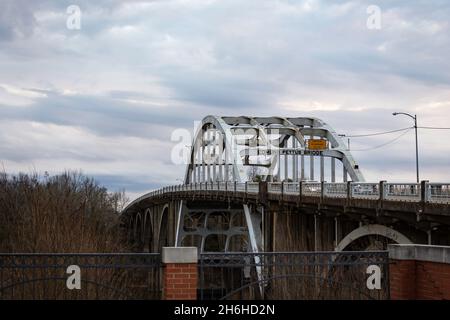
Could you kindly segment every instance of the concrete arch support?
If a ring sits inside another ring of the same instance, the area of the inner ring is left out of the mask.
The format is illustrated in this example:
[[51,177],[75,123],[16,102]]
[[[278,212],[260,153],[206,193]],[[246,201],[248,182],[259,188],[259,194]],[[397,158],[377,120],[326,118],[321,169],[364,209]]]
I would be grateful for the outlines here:
[[335,249],[335,251],[343,251],[349,244],[358,239],[365,236],[373,235],[377,235],[385,237],[394,241],[399,244],[412,244],[411,240],[401,233],[391,228],[382,225],[376,224],[369,224],[371,225],[366,225],[358,228],[354,230],[342,239]]

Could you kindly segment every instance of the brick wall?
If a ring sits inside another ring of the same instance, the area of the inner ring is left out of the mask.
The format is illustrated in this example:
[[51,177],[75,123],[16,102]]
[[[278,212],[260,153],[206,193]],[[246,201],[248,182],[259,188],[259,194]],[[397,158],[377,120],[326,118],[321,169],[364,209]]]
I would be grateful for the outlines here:
[[443,299],[450,300],[450,264],[438,263],[422,261],[416,261],[416,299]]
[[163,299],[168,300],[197,300],[198,270],[197,266],[198,256],[196,247],[164,247],[162,251],[162,261],[164,265],[163,272]]
[[396,247],[390,246],[389,249],[391,258],[390,265],[390,293],[392,299],[443,299],[450,300],[450,247],[436,246],[404,245],[397,245]]
[[176,300],[180,299],[187,300],[195,300],[197,297],[197,284],[198,278],[197,263],[169,263],[165,264],[164,271],[164,300]]
[[390,283],[390,293],[391,299],[415,299],[415,293],[416,289],[415,284],[415,276],[416,278],[415,269],[415,261],[407,260],[396,260],[390,259],[390,269],[389,273]]

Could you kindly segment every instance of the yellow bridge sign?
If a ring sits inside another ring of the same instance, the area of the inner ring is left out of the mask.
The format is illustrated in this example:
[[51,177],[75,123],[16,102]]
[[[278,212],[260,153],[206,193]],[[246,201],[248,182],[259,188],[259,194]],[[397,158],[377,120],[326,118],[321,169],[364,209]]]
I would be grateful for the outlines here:
[[319,139],[310,139],[308,140],[307,141],[307,149],[312,150],[323,150],[328,149],[328,142],[327,140]]

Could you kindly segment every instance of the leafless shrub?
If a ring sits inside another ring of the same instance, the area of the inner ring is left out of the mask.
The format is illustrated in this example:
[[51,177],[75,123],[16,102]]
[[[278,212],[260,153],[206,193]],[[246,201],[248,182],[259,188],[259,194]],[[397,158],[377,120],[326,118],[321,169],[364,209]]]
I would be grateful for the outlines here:
[[123,193],[110,193],[91,178],[85,176],[78,172],[67,172],[61,175],[40,177],[36,174],[28,174],[8,175],[4,171],[0,175],[0,252],[26,252],[31,253],[40,252],[59,253],[72,252],[76,253],[87,252],[111,252],[126,251],[120,233],[118,213],[126,200]]

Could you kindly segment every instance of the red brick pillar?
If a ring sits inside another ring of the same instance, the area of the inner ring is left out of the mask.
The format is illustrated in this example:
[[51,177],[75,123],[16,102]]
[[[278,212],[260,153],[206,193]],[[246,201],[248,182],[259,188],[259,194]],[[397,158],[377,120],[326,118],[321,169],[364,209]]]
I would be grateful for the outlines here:
[[450,246],[421,245],[417,244],[405,244],[403,245],[388,245],[390,261],[390,294],[392,299],[450,299]]
[[412,299],[416,299],[416,265],[415,260],[399,260],[391,259],[390,262],[389,269],[390,293],[391,299],[397,300],[406,299],[410,300]]
[[164,247],[162,251],[162,261],[164,265],[163,276],[163,300],[196,300],[197,298],[198,270],[197,265],[198,258],[197,247]]

